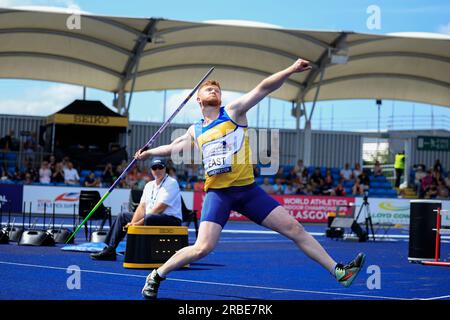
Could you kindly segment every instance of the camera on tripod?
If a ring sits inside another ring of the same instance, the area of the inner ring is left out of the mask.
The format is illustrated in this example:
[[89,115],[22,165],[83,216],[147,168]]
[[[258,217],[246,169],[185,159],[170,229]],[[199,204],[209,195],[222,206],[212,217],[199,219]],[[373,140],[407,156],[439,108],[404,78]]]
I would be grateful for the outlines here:
[[[370,212],[370,208],[368,200],[368,193],[365,189],[363,198],[363,202],[356,217],[354,216],[354,212],[355,208],[354,204],[346,205],[345,207],[352,207],[352,216],[339,216],[340,206],[336,207],[336,217],[329,216],[328,225],[326,232],[326,236],[330,238],[344,238],[344,232],[345,228],[350,228],[354,234],[355,233],[358,238],[358,242],[366,242],[369,238],[369,228],[371,232],[374,240],[375,240],[371,216]],[[365,231],[358,222],[359,218],[364,211]]]

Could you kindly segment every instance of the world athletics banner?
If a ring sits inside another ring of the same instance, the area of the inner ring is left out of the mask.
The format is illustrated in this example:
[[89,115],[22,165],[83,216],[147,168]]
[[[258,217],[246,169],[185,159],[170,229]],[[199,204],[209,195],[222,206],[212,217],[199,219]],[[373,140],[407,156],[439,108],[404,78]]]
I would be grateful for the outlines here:
[[[340,215],[352,216],[352,210],[350,205],[355,203],[355,198],[351,197],[335,197],[313,196],[289,195],[273,195],[272,197],[276,200],[295,218],[300,222],[323,223],[327,222],[328,215],[329,211],[335,213],[338,206]],[[194,210],[198,211],[199,218],[204,200],[206,194],[202,192],[194,192]],[[230,220],[244,221],[249,219],[237,212],[232,211],[230,215]]]

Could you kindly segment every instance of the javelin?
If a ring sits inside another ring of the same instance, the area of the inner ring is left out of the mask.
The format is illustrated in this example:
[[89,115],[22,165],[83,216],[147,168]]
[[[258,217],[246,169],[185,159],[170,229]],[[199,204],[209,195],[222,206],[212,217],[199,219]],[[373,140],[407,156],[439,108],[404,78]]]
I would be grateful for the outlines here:
[[[146,144],[141,148],[141,152],[147,150],[154,142],[166,128],[177,114],[181,110],[194,94],[198,88],[211,73],[215,69],[212,67],[204,76],[198,83],[190,93],[181,104],[173,113],[154,134]],[[67,240],[66,245],[72,239],[83,225],[89,218],[93,214],[109,195],[114,189],[117,185],[127,174],[129,170],[133,167],[136,162],[136,158],[133,159],[121,174],[114,182],[107,192],[106,192],[90,212]]]

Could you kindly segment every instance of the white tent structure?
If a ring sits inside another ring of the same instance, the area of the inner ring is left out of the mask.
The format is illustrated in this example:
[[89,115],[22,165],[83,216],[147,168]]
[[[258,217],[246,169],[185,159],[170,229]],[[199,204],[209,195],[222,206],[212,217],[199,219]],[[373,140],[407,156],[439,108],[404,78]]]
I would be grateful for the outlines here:
[[[117,97],[115,105],[119,112],[126,115],[129,107],[126,103],[125,94],[137,91],[190,88],[211,66],[215,66],[214,78],[219,79],[224,90],[245,92],[251,89],[263,78],[290,65],[298,57],[310,60],[315,68],[308,72],[294,75],[271,97],[292,101],[295,107],[298,130],[301,116],[306,118],[304,154],[306,164],[310,153],[311,118],[316,101],[346,99],[381,99],[406,100],[450,107],[450,37],[420,36],[390,36],[363,34],[351,32],[291,30],[274,27],[248,26],[213,23],[197,23],[156,18],[132,18],[11,9],[0,9],[0,78],[30,79],[60,82],[100,89],[115,93]],[[306,113],[305,102],[314,102],[310,115]]]

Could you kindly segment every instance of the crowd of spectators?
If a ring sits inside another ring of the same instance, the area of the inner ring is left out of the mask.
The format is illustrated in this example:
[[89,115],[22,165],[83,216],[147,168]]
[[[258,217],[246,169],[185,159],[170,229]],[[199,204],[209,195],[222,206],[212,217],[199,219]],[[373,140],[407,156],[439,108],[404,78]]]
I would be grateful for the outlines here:
[[[26,158],[24,165],[20,169],[17,165],[14,170],[8,170],[4,164],[0,166],[0,183],[34,184],[47,185],[57,185],[91,187],[110,187],[115,179],[124,171],[128,164],[124,159],[121,163],[115,166],[109,163],[99,170],[88,170],[80,168],[76,168],[70,158],[66,156],[58,162],[52,154],[38,166],[34,166],[32,158]],[[167,162],[167,173],[172,177],[178,180],[183,190],[199,191],[203,191],[204,187],[204,179],[202,167],[194,164],[185,166],[184,172],[178,172],[170,159]],[[128,173],[125,178],[120,181],[117,187],[121,188],[138,189],[142,190],[147,182],[154,180],[150,171],[145,165],[133,167]]]
[[414,176],[414,184],[413,186],[419,198],[432,199],[448,199],[450,192],[450,171],[446,173],[439,159],[437,159],[433,167],[426,169],[425,165],[417,165],[415,169]]
[[[349,195],[363,195],[370,185],[370,179],[366,172],[362,170],[360,164],[356,163],[353,170],[347,162],[338,174],[332,174],[331,168],[326,170],[324,175],[321,168],[317,167],[311,174],[305,166],[301,158],[290,171],[286,173],[284,171],[285,167],[280,167],[274,178],[274,184],[269,177],[263,177],[263,183],[259,186],[269,194],[286,194],[309,195],[344,196]],[[371,173],[375,176],[379,176],[383,175],[380,163],[377,160]],[[352,185],[350,194],[346,190],[345,185]],[[255,167],[255,175],[258,176],[258,171]]]
[[[0,152],[23,152],[25,161],[21,167],[17,165],[13,168],[7,167],[5,161],[0,161],[0,182],[7,182],[28,184],[59,185],[66,185],[88,187],[109,187],[117,177],[121,174],[128,164],[125,160],[114,167],[110,162],[103,167],[91,171],[75,166],[68,156],[58,160],[52,155],[36,166],[35,152],[38,148],[36,134],[32,133],[26,136],[21,146],[12,129],[8,134],[0,139]],[[260,168],[255,165],[254,170],[255,177],[259,177],[260,187],[270,194],[342,196],[356,196],[363,195],[370,187],[371,180],[368,175],[375,177],[383,176],[383,170],[381,165],[377,160],[370,172],[362,169],[360,163],[355,163],[352,168],[348,162],[339,171],[317,167],[312,171],[305,166],[302,160],[298,160],[294,166],[281,166],[275,175],[270,177],[260,175]],[[415,166],[413,186],[419,198],[436,199],[448,199],[450,192],[450,172],[446,172],[438,159],[435,164],[427,170],[424,165]],[[204,191],[204,166],[194,163],[178,167],[178,171],[169,159],[167,166],[167,171],[169,175],[179,181],[181,189],[185,191]],[[135,166],[119,184],[118,188],[143,189],[146,183],[153,179],[149,169],[144,166]]]

